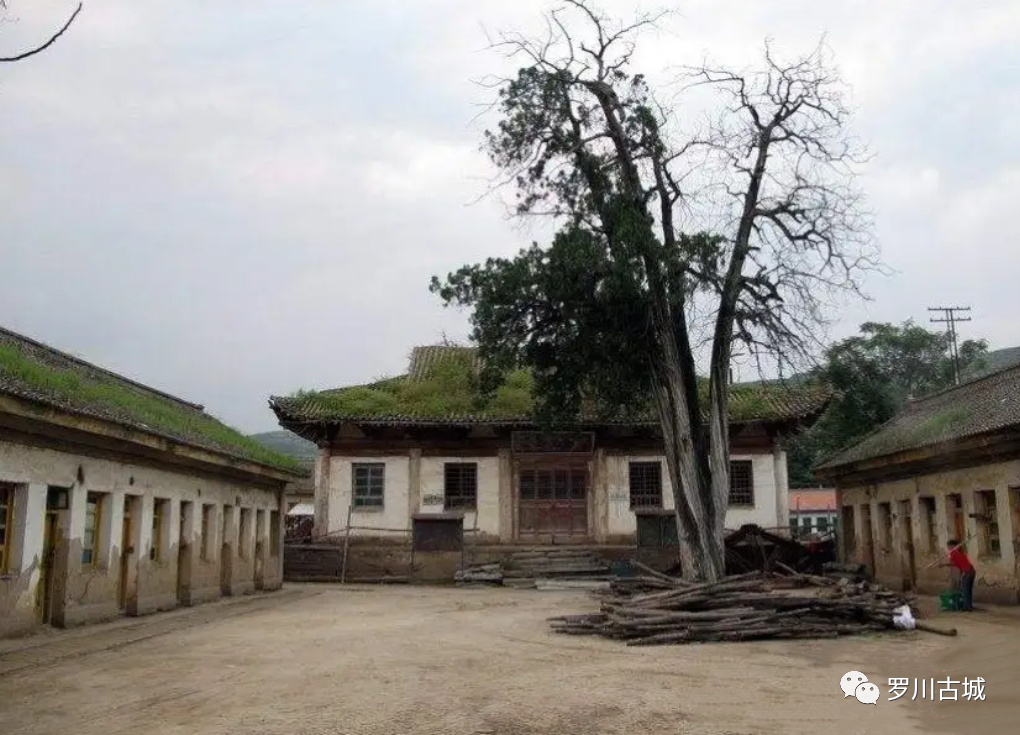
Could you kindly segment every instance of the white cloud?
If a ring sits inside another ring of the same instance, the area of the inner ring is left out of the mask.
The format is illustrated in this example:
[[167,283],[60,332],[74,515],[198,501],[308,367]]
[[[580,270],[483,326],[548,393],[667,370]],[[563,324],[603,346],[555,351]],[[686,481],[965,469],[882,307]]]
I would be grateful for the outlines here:
[[438,196],[449,201],[452,194],[464,196],[477,191],[486,176],[491,174],[476,146],[432,140],[398,131],[390,135],[376,136],[367,142],[370,148],[380,153],[367,164],[365,173],[368,190],[374,195],[384,199],[402,199]]

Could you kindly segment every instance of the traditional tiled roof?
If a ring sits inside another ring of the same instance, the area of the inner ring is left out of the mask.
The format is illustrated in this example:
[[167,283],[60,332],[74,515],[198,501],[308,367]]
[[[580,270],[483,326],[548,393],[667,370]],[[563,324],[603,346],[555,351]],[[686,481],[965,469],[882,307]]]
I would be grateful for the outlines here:
[[67,413],[101,419],[191,446],[300,476],[304,473],[296,461],[269,450],[206,413],[203,407],[134,381],[19,334],[0,327],[0,393],[36,403]]
[[431,345],[427,346],[417,346],[412,349],[407,376],[417,381],[427,379],[437,365],[443,361],[459,357],[465,360],[473,370],[477,370],[479,366],[478,353],[476,348],[466,346],[448,345]]
[[791,513],[802,513],[836,511],[837,506],[835,489],[817,488],[813,489],[805,489],[789,490],[788,506]]
[[[477,368],[477,351],[466,347],[429,346],[414,348],[407,374],[375,383],[320,391],[301,392],[287,397],[273,396],[269,404],[285,427],[301,424],[348,422],[369,425],[447,426],[480,424],[519,427],[533,426],[530,380],[526,374],[515,374],[508,389],[489,404],[481,405],[470,396],[469,373]],[[730,417],[732,423],[797,421],[816,417],[825,407],[833,394],[828,387],[816,384],[789,386],[775,385],[731,386]],[[658,425],[652,410],[641,410],[626,416],[606,417],[593,414],[582,416],[576,423],[580,425]],[[436,383],[434,392],[430,392],[431,371],[448,360],[460,360],[466,367],[463,384]]]
[[941,445],[984,434],[1020,427],[1020,364],[954,387],[927,398],[913,401],[909,407],[859,442],[831,458],[819,467],[819,471],[833,470],[862,461],[893,455],[901,452]]

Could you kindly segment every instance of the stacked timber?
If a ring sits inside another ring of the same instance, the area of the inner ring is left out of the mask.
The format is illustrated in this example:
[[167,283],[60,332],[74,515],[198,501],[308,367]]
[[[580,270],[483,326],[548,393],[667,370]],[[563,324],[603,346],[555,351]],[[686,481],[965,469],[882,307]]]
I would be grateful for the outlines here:
[[[595,614],[564,616],[549,619],[555,632],[574,635],[596,635],[626,641],[627,645],[652,645],[781,638],[825,638],[897,629],[893,620],[898,608],[911,602],[908,598],[873,584],[813,575],[795,573],[788,569],[783,576],[760,572],[732,576],[713,583],[695,584],[657,574],[612,582],[606,591],[597,595],[601,600],[601,611]],[[943,631],[917,622],[917,629],[955,636],[956,630]]]
[[463,586],[482,586],[501,585],[503,582],[503,572],[502,567],[498,562],[489,564],[473,565],[457,571],[455,574],[455,580],[458,585]]
[[610,566],[594,553],[584,550],[559,549],[523,551],[510,554],[503,563],[491,563],[470,566],[456,572],[455,581],[462,586],[489,585],[500,585],[517,588],[560,589],[581,589],[594,590],[607,587],[614,576],[610,574]]
[[594,553],[584,550],[560,549],[515,552],[509,556],[504,566],[504,577],[503,584],[507,586],[544,589],[589,588],[604,586],[613,578],[610,574],[610,567]]

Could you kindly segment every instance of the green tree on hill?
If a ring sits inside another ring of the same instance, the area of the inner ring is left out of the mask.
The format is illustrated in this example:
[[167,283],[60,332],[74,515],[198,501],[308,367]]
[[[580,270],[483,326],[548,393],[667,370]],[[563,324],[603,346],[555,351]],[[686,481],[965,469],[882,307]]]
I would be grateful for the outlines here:
[[[934,332],[908,321],[900,325],[881,323],[865,323],[860,328],[860,334],[838,342],[827,350],[823,364],[812,375],[836,388],[837,395],[819,422],[794,440],[789,451],[790,486],[809,486],[817,483],[811,470],[832,455],[862,438],[906,407],[911,398],[922,398],[954,385],[953,363],[949,355],[949,336],[942,332]],[[959,347],[961,374],[982,368],[987,350],[986,340],[966,340]]]

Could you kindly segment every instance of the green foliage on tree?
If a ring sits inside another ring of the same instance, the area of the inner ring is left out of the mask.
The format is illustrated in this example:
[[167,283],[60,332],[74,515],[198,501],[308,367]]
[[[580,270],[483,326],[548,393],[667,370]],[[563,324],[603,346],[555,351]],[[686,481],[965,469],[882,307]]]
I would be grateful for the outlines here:
[[[603,238],[572,225],[557,233],[548,247],[534,245],[511,258],[490,259],[482,264],[464,266],[441,281],[434,277],[431,288],[447,303],[472,307],[473,337],[484,353],[481,386],[485,392],[497,389],[517,366],[528,365],[534,378],[535,419],[549,427],[572,422],[584,408],[596,416],[647,416],[656,377],[654,365],[647,357],[655,348],[655,335],[650,326],[653,317],[643,268],[636,262],[639,256],[615,257]],[[702,233],[690,236],[681,234],[679,244],[671,249],[654,242],[656,262],[664,262],[671,279],[683,281],[681,255],[689,251],[708,252],[716,250],[721,238]],[[678,289],[667,293],[671,308],[680,309],[684,298]]]
[[[950,353],[950,338],[945,332],[933,332],[908,320],[900,325],[884,323],[864,323],[859,334],[832,345],[826,352],[824,362],[812,375],[836,388],[837,395],[820,421],[793,441],[789,453],[790,486],[808,486],[817,484],[812,472],[814,467],[874,430],[905,408],[911,398],[922,398],[955,385],[954,368]],[[960,374],[983,367],[987,346],[986,340],[966,340],[959,345]]]

